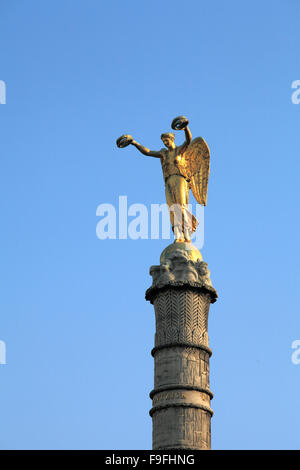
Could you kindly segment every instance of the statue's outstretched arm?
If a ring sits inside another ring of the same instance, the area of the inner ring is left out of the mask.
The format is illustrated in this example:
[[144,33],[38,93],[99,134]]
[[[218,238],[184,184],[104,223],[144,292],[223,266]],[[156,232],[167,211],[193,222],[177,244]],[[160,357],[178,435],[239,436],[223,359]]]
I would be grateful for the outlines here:
[[134,145],[143,155],[159,158],[163,155],[162,154],[160,151],[152,151],[145,147],[140,144],[134,140],[131,143],[131,145]]
[[191,142],[192,140],[192,135],[190,130],[188,126],[186,126],[184,130],[185,132],[186,142],[184,143],[187,143],[188,146]]
[[176,131],[180,130],[184,130],[185,134],[185,142],[180,146],[182,151],[186,150],[192,141],[192,135],[190,130],[188,126],[189,122],[187,118],[184,116],[179,116],[175,118],[174,118],[171,124],[172,129],[176,130]]
[[190,130],[188,126],[187,125],[184,129],[185,135],[185,141],[182,145],[182,149],[184,150],[189,146],[192,141],[192,135]]

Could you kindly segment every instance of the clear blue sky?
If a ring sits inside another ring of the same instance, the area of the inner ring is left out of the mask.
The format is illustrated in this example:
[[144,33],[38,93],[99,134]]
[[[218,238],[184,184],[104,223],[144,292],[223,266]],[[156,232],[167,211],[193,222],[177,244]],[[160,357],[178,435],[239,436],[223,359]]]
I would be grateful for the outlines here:
[[233,1],[141,1],[53,0],[0,0],[0,77],[7,85],[7,104],[0,105],[1,147],[1,256],[0,337],[7,345],[7,364],[0,366],[0,449],[151,449],[150,391],[153,387],[153,359],[150,354],[154,339],[154,308],[144,300],[144,291],[150,286],[149,266],[157,263],[166,240],[99,240],[96,236],[96,207],[102,203],[117,203],[119,195],[128,195],[128,203],[164,203],[164,190],[159,161],[142,157],[132,146],[121,151],[115,147],[116,137],[126,132],[154,150],[161,147],[160,132],[170,130],[171,119],[180,114],[188,116],[193,136],[202,135],[210,145],[212,162],[207,206],[205,210],[205,244],[202,251],[220,300],[211,307],[209,325],[210,345],[214,352],[211,361],[211,388],[213,392],[212,448],[217,449],[299,449],[300,393],[300,365],[291,364],[292,342],[300,338],[299,247],[299,135],[300,105],[291,104],[291,83],[300,78],[299,33],[300,7],[299,0]]

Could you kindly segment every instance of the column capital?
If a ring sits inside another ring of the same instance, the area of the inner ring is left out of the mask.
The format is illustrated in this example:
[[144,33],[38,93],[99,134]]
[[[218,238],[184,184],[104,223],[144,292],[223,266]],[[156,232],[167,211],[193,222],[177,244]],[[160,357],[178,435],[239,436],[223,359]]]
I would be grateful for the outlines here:
[[147,289],[145,296],[146,300],[153,302],[158,292],[167,288],[189,288],[197,291],[200,293],[205,293],[209,294],[211,303],[215,302],[218,296],[216,291],[213,287],[210,278],[210,272],[207,263],[202,260],[202,256],[199,250],[190,243],[173,243],[166,248],[162,253],[160,259],[160,265],[155,265],[150,267],[150,274],[152,277],[152,283],[151,287]]

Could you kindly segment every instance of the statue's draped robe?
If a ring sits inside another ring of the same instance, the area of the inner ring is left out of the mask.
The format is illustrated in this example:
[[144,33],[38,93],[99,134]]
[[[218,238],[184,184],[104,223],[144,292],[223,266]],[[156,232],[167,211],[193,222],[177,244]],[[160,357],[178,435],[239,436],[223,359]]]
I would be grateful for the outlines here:
[[186,206],[189,204],[189,184],[186,177],[185,166],[183,151],[183,146],[167,151],[164,148],[162,152],[161,162],[165,184],[165,191],[167,203],[169,207],[173,232],[175,227],[179,227],[181,232],[185,232],[186,230],[191,233],[196,230],[198,223],[197,219],[193,215]]

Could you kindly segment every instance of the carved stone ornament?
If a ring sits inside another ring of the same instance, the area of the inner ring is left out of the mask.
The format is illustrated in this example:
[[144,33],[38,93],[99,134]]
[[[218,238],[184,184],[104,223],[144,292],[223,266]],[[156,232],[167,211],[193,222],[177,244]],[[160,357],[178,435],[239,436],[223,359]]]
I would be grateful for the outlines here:
[[207,263],[203,261],[200,251],[190,243],[173,243],[166,248],[162,253],[160,259],[160,265],[156,266],[151,266],[150,271],[152,278],[152,286],[146,292],[146,299],[152,303],[159,290],[168,287],[189,287],[199,291],[208,293],[210,297],[210,303],[214,303],[217,298],[217,292],[213,287],[210,278],[210,272]]

